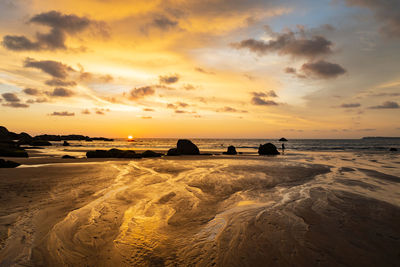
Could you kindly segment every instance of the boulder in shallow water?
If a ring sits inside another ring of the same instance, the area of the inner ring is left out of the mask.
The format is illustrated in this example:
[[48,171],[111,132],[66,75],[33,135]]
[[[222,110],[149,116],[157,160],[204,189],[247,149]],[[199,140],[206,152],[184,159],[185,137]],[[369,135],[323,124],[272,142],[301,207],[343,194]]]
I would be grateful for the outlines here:
[[223,152],[223,154],[228,155],[236,155],[237,153],[236,148],[234,146],[230,146],[227,148],[227,152]]
[[399,150],[396,148],[391,148],[390,147],[389,151],[395,152]]
[[20,166],[20,164],[16,162],[6,160],[2,159],[0,159],[0,168],[14,168]]
[[168,150],[167,155],[168,156],[179,156],[179,153],[177,152],[177,148],[172,148]]
[[159,153],[149,150],[148,150],[144,152],[140,155],[145,158],[156,157],[160,157],[164,154]]
[[70,146],[70,144],[66,141],[64,141],[63,144],[63,146]]
[[280,154],[277,149],[276,146],[271,143],[267,143],[263,145],[260,144],[258,151],[259,155],[278,155]]
[[200,153],[200,152],[197,146],[189,140],[185,139],[179,139],[177,143],[177,153],[180,155],[199,155]]
[[75,156],[65,155],[61,157],[63,158],[61,159],[76,159],[76,157]]
[[279,139],[280,142],[284,142],[289,141],[285,138],[283,137]]
[[131,150],[123,150],[115,149],[111,149],[109,150],[102,150],[88,151],[86,154],[87,158],[140,158],[143,156],[140,154],[136,154],[135,151]]

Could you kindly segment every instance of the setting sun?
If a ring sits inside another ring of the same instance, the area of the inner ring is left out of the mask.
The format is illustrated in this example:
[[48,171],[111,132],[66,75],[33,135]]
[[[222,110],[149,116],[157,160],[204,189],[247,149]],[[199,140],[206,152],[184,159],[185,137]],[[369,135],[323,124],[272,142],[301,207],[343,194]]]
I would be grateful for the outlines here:
[[128,136],[128,139],[131,140],[133,139],[133,136]]

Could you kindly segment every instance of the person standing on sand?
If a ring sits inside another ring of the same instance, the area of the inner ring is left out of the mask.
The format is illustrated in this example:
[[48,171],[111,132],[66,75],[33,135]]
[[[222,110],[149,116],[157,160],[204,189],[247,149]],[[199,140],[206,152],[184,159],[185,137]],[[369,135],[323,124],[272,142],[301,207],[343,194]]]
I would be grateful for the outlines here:
[[282,154],[284,154],[285,146],[283,142],[282,145]]

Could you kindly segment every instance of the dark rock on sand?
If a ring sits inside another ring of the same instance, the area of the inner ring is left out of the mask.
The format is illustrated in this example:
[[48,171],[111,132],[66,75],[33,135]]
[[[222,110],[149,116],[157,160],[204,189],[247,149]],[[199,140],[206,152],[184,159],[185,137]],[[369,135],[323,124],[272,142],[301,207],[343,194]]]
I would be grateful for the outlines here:
[[280,154],[277,149],[276,146],[271,143],[267,143],[263,145],[260,145],[258,151],[259,155],[278,155]]
[[109,150],[102,150],[88,151],[86,154],[87,158],[140,158],[143,156],[140,154],[136,154],[135,151],[131,150],[123,150],[115,149],[111,149]]
[[234,146],[229,146],[227,150],[227,152],[223,152],[223,154],[228,155],[236,155],[237,153],[237,152]]
[[76,157],[75,156],[65,155],[61,157],[64,159],[76,159]]
[[388,150],[394,152],[397,151],[399,150],[396,148],[391,148]]
[[23,149],[18,146],[18,144],[13,141],[9,140],[0,140],[0,156],[7,157],[28,157],[28,153]]
[[181,155],[199,155],[200,153],[198,147],[189,140],[185,139],[179,139],[177,143],[177,153]]
[[160,157],[164,154],[159,153],[149,150],[148,150],[144,152],[140,155],[145,158],[156,157]]
[[289,141],[287,139],[282,137],[283,138],[279,139],[279,141],[284,142]]
[[0,159],[0,168],[14,168],[20,166],[20,164],[16,162],[4,160],[5,159]]
[[185,139],[179,139],[177,143],[177,146],[178,147],[169,149],[167,153],[167,156],[171,156],[188,155],[198,155],[201,153],[200,152],[197,146],[189,140]]
[[0,140],[11,140],[10,134],[8,130],[6,130],[8,129],[2,126],[0,126]]
[[179,156],[180,154],[178,153],[177,148],[172,148],[168,150],[167,155],[168,156]]
[[70,144],[66,141],[64,141],[63,144],[63,146],[70,146]]

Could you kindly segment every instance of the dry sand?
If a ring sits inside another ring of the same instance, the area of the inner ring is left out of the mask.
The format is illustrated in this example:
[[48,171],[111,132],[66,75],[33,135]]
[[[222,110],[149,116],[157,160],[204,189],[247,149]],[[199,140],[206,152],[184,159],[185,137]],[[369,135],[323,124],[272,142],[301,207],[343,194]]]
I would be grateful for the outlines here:
[[248,155],[176,157],[134,160],[64,160],[46,157],[16,160],[25,164],[15,169],[0,169],[0,266],[223,266],[400,266],[400,159],[396,154],[352,153],[314,153],[292,154],[276,157],[264,157]]

